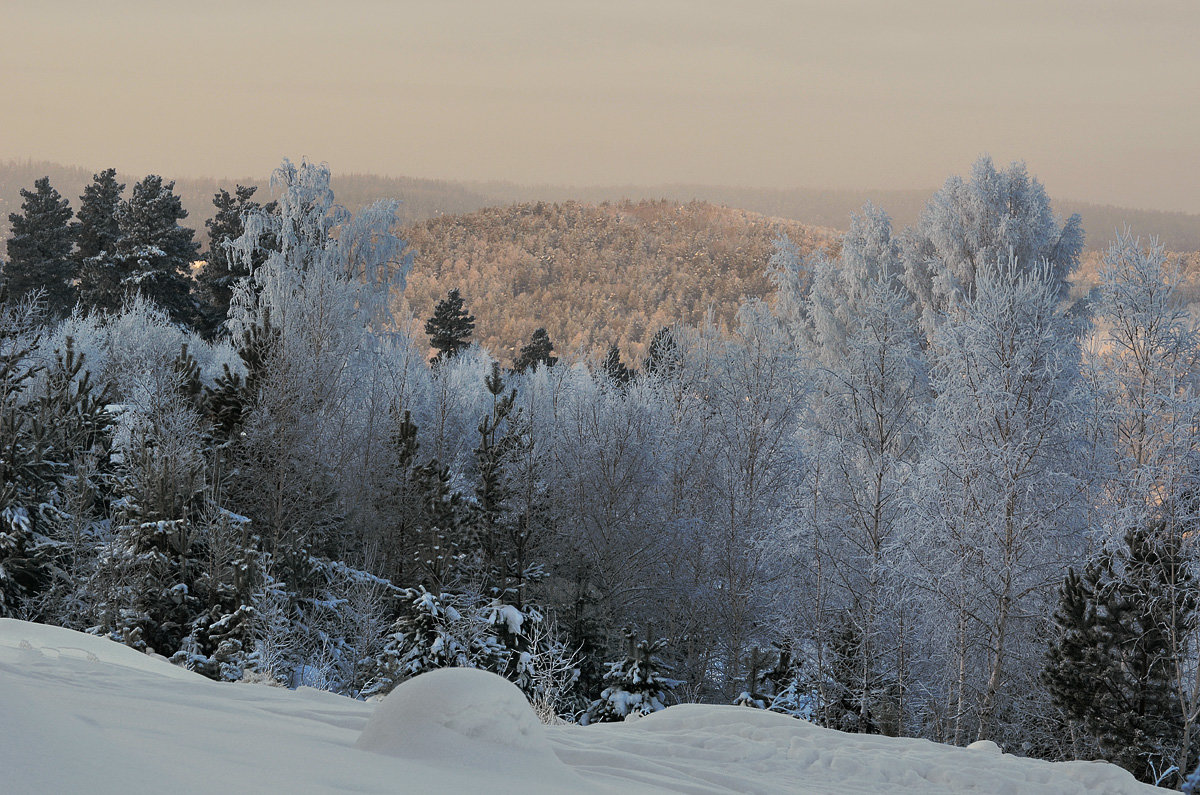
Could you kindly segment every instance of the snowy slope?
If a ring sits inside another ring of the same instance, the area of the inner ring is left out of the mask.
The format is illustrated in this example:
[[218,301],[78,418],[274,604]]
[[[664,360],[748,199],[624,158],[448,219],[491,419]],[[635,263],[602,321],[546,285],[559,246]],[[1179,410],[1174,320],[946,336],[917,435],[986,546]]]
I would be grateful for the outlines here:
[[743,708],[682,705],[629,724],[542,728],[514,686],[488,673],[447,669],[413,679],[377,705],[307,689],[292,691],[256,685],[216,683],[108,641],[58,628],[0,619],[0,792],[346,792],[377,793],[728,792],[848,793],[863,792],[1112,793],[1155,792],[1112,765],[1084,762],[1054,764],[1008,756],[987,748],[961,749],[928,742],[842,734],[778,715]]

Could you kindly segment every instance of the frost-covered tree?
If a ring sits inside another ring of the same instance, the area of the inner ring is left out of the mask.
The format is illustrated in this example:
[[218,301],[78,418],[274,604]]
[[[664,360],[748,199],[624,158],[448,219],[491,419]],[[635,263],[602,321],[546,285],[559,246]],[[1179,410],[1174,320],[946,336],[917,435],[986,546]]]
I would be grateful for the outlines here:
[[285,546],[332,554],[345,542],[339,532],[350,503],[340,496],[359,481],[364,455],[384,450],[385,424],[373,424],[369,409],[377,391],[369,374],[385,364],[378,358],[391,349],[391,297],[402,284],[407,265],[402,243],[393,233],[396,203],[382,201],[353,216],[334,202],[328,168],[305,162],[298,165],[285,161],[272,178],[278,194],[278,213],[252,212],[244,218],[245,232],[232,246],[232,252],[246,267],[261,258],[269,240],[265,261],[254,270],[252,283],[242,282],[235,291],[230,325],[235,338],[268,321],[273,331],[272,349],[242,429],[241,472],[246,481],[237,486],[237,511],[251,517],[269,552]]
[[911,297],[903,287],[899,243],[892,235],[888,216],[868,205],[861,215],[854,216],[837,260],[819,254],[808,266],[814,282],[802,315],[806,324],[802,335],[810,354],[813,398],[803,425],[807,471],[792,545],[804,574],[804,592],[814,599],[807,630],[816,642],[819,669],[834,665],[834,641],[851,633],[855,654],[841,655],[840,676],[818,679],[818,684],[836,679],[842,691],[858,694],[861,726],[878,726],[867,714],[880,711],[868,698],[882,679],[899,682],[893,693],[900,701],[888,707],[903,720],[908,650],[904,627],[911,622],[897,565],[911,520],[910,491],[920,443],[920,419],[927,406],[926,367]]
[[1029,175],[1023,163],[1018,162],[998,171],[989,156],[982,156],[973,164],[969,180],[952,176],[927,204],[916,226],[905,231],[902,248],[906,283],[917,300],[922,326],[930,334],[941,316],[957,301],[973,299],[979,272],[1010,258],[1019,270],[1030,271],[1044,267],[1056,300],[1065,298],[1069,274],[1076,268],[1084,237],[1079,215],[1074,215],[1063,224],[1053,214],[1050,201],[1041,183]]
[[1097,337],[1090,351],[1089,369],[1099,396],[1097,446],[1113,454],[1102,456],[1111,466],[1102,475],[1112,485],[1108,490],[1116,510],[1113,535],[1119,535],[1119,527],[1137,525],[1140,515],[1154,512],[1157,504],[1174,504],[1176,496],[1197,486],[1185,477],[1191,469],[1189,462],[1200,447],[1196,419],[1200,414],[1197,365],[1200,361],[1197,326],[1179,300],[1179,289],[1183,278],[1177,264],[1169,262],[1161,245],[1144,246],[1127,231],[1109,247],[1101,273],[1100,299],[1095,310]]
[[705,402],[716,418],[711,424],[712,444],[704,481],[708,496],[702,515],[705,521],[703,543],[711,555],[709,572],[716,646],[723,680],[721,687],[724,699],[733,699],[740,687],[749,648],[766,634],[767,618],[784,565],[770,550],[800,467],[801,455],[795,443],[796,423],[806,388],[799,353],[762,303],[749,303],[740,311],[740,326],[734,337],[717,352],[709,379],[703,384]]
[[681,365],[681,355],[672,328],[665,326],[656,332],[649,342],[643,370],[649,375],[659,377],[668,377]]
[[1025,720],[1037,711],[1037,662],[1044,640],[1037,617],[1047,615],[1052,591],[1066,565],[1081,545],[1083,516],[1076,467],[1081,411],[1078,333],[1059,300],[1058,277],[1050,264],[1027,270],[1008,258],[976,271],[973,297],[957,296],[932,339],[932,387],[936,395],[927,422],[928,444],[918,477],[916,534],[907,549],[907,572],[925,600],[922,611],[929,661],[944,667],[938,677],[947,691],[945,738],[957,743],[975,737],[1021,736]]
[[74,281],[78,271],[71,255],[73,238],[69,224],[73,215],[69,203],[50,185],[48,176],[35,181],[34,190],[21,189],[20,194],[22,198],[21,212],[8,214],[11,230],[6,245],[8,258],[0,272],[12,299],[19,300],[38,290],[49,314],[59,317],[68,314],[77,302]]
[[213,202],[216,211],[213,217],[204,222],[209,235],[209,245],[204,266],[197,279],[203,306],[205,331],[211,336],[222,325],[227,317],[234,287],[240,280],[248,278],[256,267],[262,264],[272,246],[269,237],[255,246],[256,255],[247,260],[231,253],[231,244],[245,233],[244,218],[248,215],[262,212],[273,213],[276,205],[269,202],[265,207],[252,199],[257,187],[237,185],[233,195],[223,188],[214,195]]

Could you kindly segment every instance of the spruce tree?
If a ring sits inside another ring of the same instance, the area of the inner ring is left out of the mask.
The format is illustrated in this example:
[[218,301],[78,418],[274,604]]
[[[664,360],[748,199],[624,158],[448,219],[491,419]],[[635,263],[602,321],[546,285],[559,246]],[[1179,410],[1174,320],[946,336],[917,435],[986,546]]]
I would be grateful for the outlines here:
[[125,185],[117,181],[115,169],[111,168],[94,175],[92,184],[87,186],[80,198],[80,208],[72,228],[76,240],[75,260],[80,279],[79,290],[81,303],[88,307],[113,311],[120,308],[121,288],[115,262],[120,232],[118,213]]
[[1184,719],[1173,681],[1182,653],[1177,640],[1196,630],[1199,587],[1182,554],[1182,540],[1159,524],[1127,531],[1122,548],[1103,551],[1079,573],[1070,570],[1061,588],[1059,604],[1053,620],[1059,632],[1049,651],[1043,678],[1057,707],[1084,730],[1109,760],[1129,770],[1142,781],[1153,782],[1155,768],[1163,769],[1181,753],[1191,759],[1190,749],[1180,749]]
[[603,370],[611,382],[619,386],[624,386],[632,380],[634,373],[627,365],[622,362],[619,347],[615,344],[611,344],[608,350],[603,365]]
[[666,639],[635,641],[633,633],[626,631],[627,654],[623,659],[608,664],[604,679],[608,684],[598,699],[591,703],[581,719],[582,724],[622,721],[631,714],[645,715],[665,709],[670,692],[682,682],[665,676],[666,666],[659,655],[667,646]]
[[188,215],[174,191],[174,182],[163,183],[162,176],[149,175],[134,185],[130,200],[122,203],[118,216],[121,232],[117,255],[117,267],[123,292],[127,294],[140,293],[164,308],[176,323],[190,324],[196,321],[196,306],[191,295],[190,267],[199,246],[193,239],[194,230],[178,225]]
[[449,290],[446,298],[439,301],[435,308],[433,316],[426,321],[424,329],[430,340],[430,344],[437,352],[430,363],[438,363],[456,355],[462,350],[469,346],[472,333],[475,327],[475,318],[466,311],[463,299],[458,288]]
[[76,274],[75,261],[71,258],[72,236],[69,224],[73,214],[68,203],[50,184],[47,176],[35,181],[34,190],[21,189],[22,213],[10,213],[11,235],[7,242],[8,261],[4,263],[3,276],[13,299],[19,300],[36,290],[42,290],[47,311],[53,316],[61,317],[70,313],[76,301],[74,281]]
[[552,355],[553,345],[545,328],[538,328],[533,333],[529,343],[522,348],[514,362],[513,369],[519,373],[523,373],[534,368],[539,364],[543,364],[548,367],[554,366],[559,358]]

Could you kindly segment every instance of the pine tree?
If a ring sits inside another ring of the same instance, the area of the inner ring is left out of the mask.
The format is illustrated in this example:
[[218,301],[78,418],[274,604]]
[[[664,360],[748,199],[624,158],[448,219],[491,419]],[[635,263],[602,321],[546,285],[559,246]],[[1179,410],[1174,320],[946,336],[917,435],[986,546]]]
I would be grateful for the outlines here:
[[140,293],[164,308],[176,323],[191,324],[196,320],[196,303],[192,300],[190,266],[200,245],[193,240],[194,231],[177,223],[188,216],[174,190],[174,182],[163,183],[162,176],[149,175],[134,185],[130,200],[121,204],[118,216],[121,232],[117,254],[117,269],[123,294]]
[[1048,653],[1043,679],[1057,707],[1081,727],[1111,761],[1126,768],[1143,781],[1154,782],[1156,771],[1179,759],[1186,765],[1194,756],[1194,749],[1181,749],[1184,719],[1173,679],[1182,664],[1178,639],[1196,631],[1200,589],[1182,554],[1182,540],[1165,532],[1162,524],[1127,531],[1122,548],[1102,551],[1080,574],[1070,571],[1063,583],[1054,622],[1059,633]]
[[458,289],[454,288],[449,291],[446,298],[439,301],[435,308],[433,316],[426,321],[424,329],[430,340],[430,344],[437,352],[430,363],[438,363],[454,356],[469,346],[472,333],[475,327],[475,318],[466,311],[463,299]]
[[558,357],[552,356],[553,344],[544,328],[539,328],[534,331],[528,344],[523,346],[514,362],[513,368],[515,372],[524,373],[540,364],[550,367],[557,363]]
[[10,213],[11,234],[7,242],[8,261],[3,265],[3,276],[13,299],[19,300],[36,290],[43,290],[47,310],[52,316],[61,317],[70,313],[76,302],[76,289],[73,282],[76,276],[75,261],[71,258],[72,236],[69,224],[72,214],[69,203],[49,183],[48,176],[35,180],[34,191],[22,189],[22,213]]
[[120,308],[122,292],[116,265],[117,246],[121,236],[118,216],[124,184],[117,181],[115,169],[111,168],[93,176],[93,183],[85,188],[80,200],[80,208],[72,229],[76,243],[75,260],[80,279],[79,291],[81,303],[88,307],[113,311]]
[[480,578],[484,593],[504,597],[511,588],[520,594],[523,571],[520,538],[507,504],[510,494],[506,466],[515,446],[519,443],[519,435],[515,431],[514,405],[517,391],[507,389],[497,363],[493,362],[491,374],[485,379],[485,385],[492,402],[491,411],[482,420],[478,428],[480,441],[474,452],[480,479],[475,491],[477,504],[476,533],[482,556]]
[[263,233],[262,238],[253,248],[252,258],[248,262],[231,251],[229,244],[244,235],[246,218],[249,214],[263,212],[271,214],[277,211],[277,204],[273,201],[264,206],[252,200],[257,187],[237,185],[233,196],[224,188],[214,195],[215,216],[205,221],[210,241],[205,264],[197,279],[201,298],[203,302],[204,329],[211,337],[224,322],[228,314],[233,288],[237,282],[250,276],[253,270],[262,264],[275,246],[270,232]]

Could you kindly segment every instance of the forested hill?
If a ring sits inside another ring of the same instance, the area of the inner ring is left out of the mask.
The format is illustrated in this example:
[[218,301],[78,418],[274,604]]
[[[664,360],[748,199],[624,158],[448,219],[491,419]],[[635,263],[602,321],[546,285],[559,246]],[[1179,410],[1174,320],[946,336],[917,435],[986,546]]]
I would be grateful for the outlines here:
[[603,351],[609,344],[618,343],[626,362],[639,360],[656,329],[675,323],[699,324],[711,306],[718,323],[733,323],[739,304],[747,297],[765,297],[771,289],[765,273],[775,237],[784,232],[806,252],[820,246],[837,248],[837,232],[700,202],[684,204],[663,200],[599,204],[537,202],[483,209],[470,214],[439,217],[408,226],[402,233],[416,255],[406,294],[417,318],[429,317],[437,300],[452,288],[460,288],[476,321],[476,338],[501,359],[509,359],[539,326],[546,328],[558,351]]

